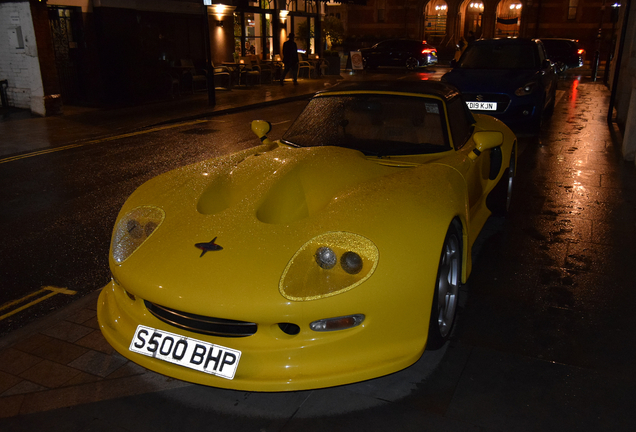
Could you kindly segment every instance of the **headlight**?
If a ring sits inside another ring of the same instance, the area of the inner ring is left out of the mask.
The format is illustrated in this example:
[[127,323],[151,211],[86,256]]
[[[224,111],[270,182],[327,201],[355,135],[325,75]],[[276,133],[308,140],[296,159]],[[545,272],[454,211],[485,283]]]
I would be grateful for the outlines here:
[[528,83],[521,87],[516,90],[515,93],[516,96],[523,96],[531,94],[535,89],[537,84],[538,83],[533,82],[529,83]]
[[122,263],[138,249],[155,231],[161,224],[166,216],[164,212],[161,208],[146,206],[142,206],[134,209],[119,220],[114,231],[111,248],[113,258],[118,264]]
[[355,288],[371,276],[377,266],[379,255],[378,249],[371,240],[356,234],[345,232],[330,232],[317,236],[304,244],[289,262],[281,278],[279,285],[279,291],[285,298],[295,301],[306,301],[319,299],[339,294]]

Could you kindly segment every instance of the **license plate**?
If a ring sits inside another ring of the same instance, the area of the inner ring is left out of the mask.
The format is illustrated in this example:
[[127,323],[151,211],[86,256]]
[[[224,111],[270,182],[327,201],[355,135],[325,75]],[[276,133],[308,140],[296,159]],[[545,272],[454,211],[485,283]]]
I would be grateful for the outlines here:
[[477,110],[494,111],[497,109],[497,103],[495,102],[485,102],[469,101],[471,102],[466,102],[469,109],[473,110]]
[[139,325],[131,342],[129,350],[141,354],[185,367],[232,380],[238,367],[241,355],[240,351],[157,329]]

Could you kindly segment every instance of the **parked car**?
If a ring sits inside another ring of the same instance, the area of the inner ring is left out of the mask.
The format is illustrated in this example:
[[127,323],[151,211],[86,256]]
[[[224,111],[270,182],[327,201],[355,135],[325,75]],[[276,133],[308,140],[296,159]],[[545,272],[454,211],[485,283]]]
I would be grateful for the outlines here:
[[555,64],[558,72],[561,73],[568,69],[582,67],[584,63],[585,50],[579,47],[578,40],[559,38],[541,38],[548,56]]
[[140,186],[125,203],[115,223],[110,252],[112,279],[99,295],[98,322],[107,341],[124,356],[146,368],[178,379],[218,387],[254,391],[287,391],[332,386],[364,380],[398,371],[418,361],[425,348],[440,348],[449,339],[456,316],[460,288],[470,275],[472,246],[492,211],[506,212],[511,198],[518,142],[510,129],[490,116],[470,113],[456,88],[439,82],[351,82],[315,96],[278,142],[267,139],[271,124],[255,120],[251,127],[263,144],[234,154],[193,164],[164,174]]
[[379,66],[392,66],[405,67],[410,70],[415,70],[416,68],[431,65],[437,63],[437,50],[432,46],[421,40],[403,39],[394,39],[381,42],[370,48],[362,49],[361,51],[365,68],[375,68]]
[[443,76],[441,80],[457,87],[463,94],[469,108],[475,112],[489,114],[503,121],[514,130],[521,132],[537,132],[544,116],[552,113],[555,102],[558,77],[554,65],[547,56],[543,45],[539,39],[526,39],[507,38],[503,39],[481,39],[470,43],[458,61],[451,61],[452,70]]

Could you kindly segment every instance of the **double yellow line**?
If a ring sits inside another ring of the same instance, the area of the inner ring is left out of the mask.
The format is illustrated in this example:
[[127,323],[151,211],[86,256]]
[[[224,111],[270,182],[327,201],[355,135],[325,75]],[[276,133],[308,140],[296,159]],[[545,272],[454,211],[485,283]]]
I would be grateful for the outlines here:
[[184,126],[213,121],[209,119],[200,119],[187,122],[170,125],[162,126],[145,130],[109,137],[98,139],[47,149],[41,150],[19,155],[7,157],[0,160],[0,164],[37,156],[66,150],[81,147],[88,145],[117,140],[167,129]]
[[23,297],[23,298],[6,303],[0,307],[0,312],[1,312],[14,306],[19,305],[32,298],[44,293],[47,293],[40,297],[14,309],[0,316],[0,321],[5,319],[34,305],[43,301],[57,294],[74,295],[78,292],[66,288],[62,288],[47,286],[39,290]]

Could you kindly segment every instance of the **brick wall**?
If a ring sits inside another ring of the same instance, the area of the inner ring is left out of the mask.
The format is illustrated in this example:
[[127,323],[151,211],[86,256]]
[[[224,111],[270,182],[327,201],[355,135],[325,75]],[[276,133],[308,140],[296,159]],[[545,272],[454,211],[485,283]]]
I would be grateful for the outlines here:
[[[8,85],[7,93],[9,104],[14,107],[30,109],[36,114],[45,115],[43,102],[44,90],[42,84],[38,54],[32,16],[29,2],[20,2],[0,3],[0,79],[8,79]],[[12,36],[14,29],[19,26],[21,30],[23,46],[18,49],[12,42]]]

